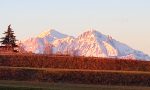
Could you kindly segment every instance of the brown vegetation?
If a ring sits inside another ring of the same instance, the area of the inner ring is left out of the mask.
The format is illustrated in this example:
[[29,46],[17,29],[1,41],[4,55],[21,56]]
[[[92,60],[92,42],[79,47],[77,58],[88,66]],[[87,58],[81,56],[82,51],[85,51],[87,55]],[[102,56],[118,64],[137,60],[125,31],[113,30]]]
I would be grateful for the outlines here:
[[34,69],[24,68],[0,68],[0,79],[5,80],[11,80],[28,81],[35,81],[57,83],[69,83],[86,84],[92,84],[109,85],[127,85],[132,86],[130,85],[137,86],[150,86],[150,73],[140,73],[122,72],[109,72],[97,71],[97,72],[90,70],[92,71],[76,71],[72,70],[67,71],[55,70],[49,71],[51,70],[46,71],[48,70]]
[[15,54],[9,55],[11,54],[7,54],[3,55],[0,55],[0,79],[3,80],[12,80],[39,81],[50,82],[59,83],[57,82],[64,83],[92,84],[111,85],[123,85],[146,86],[150,86],[150,62],[146,61],[130,60],[115,59],[88,57],[82,57],[64,56],[58,55],[60,56],[52,55],[45,55],[25,54]]
[[17,54],[19,55],[15,54],[17,55],[0,55],[0,66],[5,66],[22,67],[29,67],[46,68],[53,68],[70,69],[81,69],[98,70],[116,70],[133,71],[150,71],[150,62],[146,61],[129,60],[115,59],[98,58],[90,57],[81,57],[63,56],[58,56],[52,55],[54,56],[44,55],[39,55],[31,54],[27,55],[23,54],[24,55]]

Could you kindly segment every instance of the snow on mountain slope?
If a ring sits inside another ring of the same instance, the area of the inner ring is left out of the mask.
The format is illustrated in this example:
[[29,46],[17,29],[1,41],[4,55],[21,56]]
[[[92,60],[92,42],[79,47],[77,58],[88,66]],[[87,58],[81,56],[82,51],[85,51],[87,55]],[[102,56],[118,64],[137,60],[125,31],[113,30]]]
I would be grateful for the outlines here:
[[30,51],[36,53],[43,53],[44,49],[47,43],[48,44],[49,44],[58,39],[64,38],[69,36],[66,35],[61,33],[60,33],[53,29],[49,29],[49,30],[43,32],[36,37],[30,38],[23,41],[22,41],[26,51]]
[[102,57],[116,58],[133,59],[146,60],[150,60],[150,57],[146,54],[143,53],[143,52],[135,50],[131,48],[125,44],[121,43],[122,42],[117,41],[110,36],[103,35],[103,34],[95,30],[88,30],[88,31],[83,33],[76,38],[74,38],[74,37],[62,34],[54,30],[48,30],[50,31],[46,31],[37,36],[38,37],[28,39],[24,42],[23,43],[25,47],[25,50],[30,51],[37,53],[43,53],[47,43],[53,45],[53,53],[61,52],[63,54],[68,54],[81,56],[85,56]]
[[77,37],[76,42],[77,40],[77,45],[76,49],[80,51],[79,52],[82,54],[80,55],[88,56],[101,57],[116,56],[117,56],[117,52],[112,46],[107,43],[106,44],[107,37],[103,35],[102,34],[97,32],[98,31],[93,30],[85,32]]
[[58,39],[67,37],[67,35],[61,33],[53,29],[51,29],[46,31],[45,31],[39,34],[37,37],[42,38],[49,38]]
[[71,47],[73,43],[75,38],[71,36],[68,36],[68,37],[60,39],[55,40],[52,44],[56,49],[57,47],[57,51],[62,53],[66,53],[68,51],[72,49],[72,47]]

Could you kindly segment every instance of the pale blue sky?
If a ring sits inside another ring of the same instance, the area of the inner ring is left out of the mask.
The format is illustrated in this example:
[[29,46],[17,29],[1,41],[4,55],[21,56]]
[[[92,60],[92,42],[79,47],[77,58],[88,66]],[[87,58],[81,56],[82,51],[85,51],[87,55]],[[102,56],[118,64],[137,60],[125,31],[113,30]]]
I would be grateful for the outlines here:
[[110,35],[114,38],[129,45],[130,46],[136,49],[141,50],[150,55],[150,0],[0,0],[0,38],[5,29],[6,30],[8,25],[11,24],[15,32],[18,39],[22,39],[31,36],[35,36],[44,30],[48,28],[53,28],[59,31],[60,32],[75,36],[76,36],[82,32],[86,31],[87,29],[92,28],[97,30],[107,35],[109,34]]

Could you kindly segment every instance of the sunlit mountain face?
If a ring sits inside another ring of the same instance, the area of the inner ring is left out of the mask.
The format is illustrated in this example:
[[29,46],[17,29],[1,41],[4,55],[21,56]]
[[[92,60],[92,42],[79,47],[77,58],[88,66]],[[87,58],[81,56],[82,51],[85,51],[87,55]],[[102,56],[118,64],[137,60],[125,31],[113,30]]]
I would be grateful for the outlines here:
[[93,57],[97,57],[116,58],[131,59],[146,60],[150,60],[150,57],[142,52],[134,49],[125,44],[118,41],[114,39],[110,36],[109,35],[105,35],[95,30],[88,30],[85,32],[84,32],[77,37],[70,36],[65,34],[63,34],[53,29],[50,29],[43,32],[35,37],[26,39],[27,40],[22,41],[23,46],[26,51],[30,51],[34,53],[37,53],[44,54],[44,51],[48,44],[54,46],[50,48],[52,48],[52,53],[56,53],[59,52],[63,54],[67,54],[66,53],[71,55]]

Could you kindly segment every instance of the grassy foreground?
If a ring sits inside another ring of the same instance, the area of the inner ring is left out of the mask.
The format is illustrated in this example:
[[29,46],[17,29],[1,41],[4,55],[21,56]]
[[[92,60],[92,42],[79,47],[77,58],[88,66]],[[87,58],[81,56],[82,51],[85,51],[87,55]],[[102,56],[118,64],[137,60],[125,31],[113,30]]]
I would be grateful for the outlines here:
[[100,85],[96,85],[80,84],[73,84],[59,83],[55,83],[39,82],[23,81],[16,81],[4,80],[0,80],[0,90],[150,90],[150,87],[143,87],[127,86],[112,86]]

